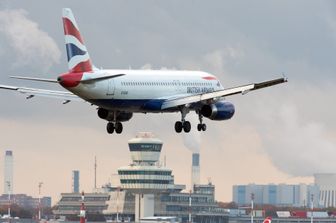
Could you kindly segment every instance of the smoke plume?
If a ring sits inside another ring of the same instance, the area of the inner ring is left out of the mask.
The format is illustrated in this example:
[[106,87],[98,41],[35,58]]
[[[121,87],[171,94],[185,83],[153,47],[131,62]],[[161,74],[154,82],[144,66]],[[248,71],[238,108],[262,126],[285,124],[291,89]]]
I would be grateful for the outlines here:
[[201,143],[201,135],[199,131],[197,131],[196,127],[196,123],[199,123],[199,121],[196,115],[190,114],[188,114],[187,119],[187,120],[191,122],[192,127],[190,132],[188,133],[184,133],[182,134],[185,147],[189,149],[190,151],[194,152],[198,152],[200,151]]
[[35,66],[41,70],[47,71],[54,63],[58,63],[60,59],[61,53],[54,40],[45,32],[40,29],[37,23],[27,18],[27,11],[20,9],[15,10],[6,10],[0,11],[0,34],[3,34],[6,38],[11,49],[15,53],[16,61],[13,65],[16,66],[30,66],[35,67]]

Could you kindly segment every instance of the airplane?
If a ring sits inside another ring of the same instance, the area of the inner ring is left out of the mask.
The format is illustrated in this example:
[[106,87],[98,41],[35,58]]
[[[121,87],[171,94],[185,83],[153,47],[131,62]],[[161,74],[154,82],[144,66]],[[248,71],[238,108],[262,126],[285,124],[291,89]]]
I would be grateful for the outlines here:
[[221,121],[231,119],[236,111],[233,104],[225,100],[225,97],[237,94],[245,94],[251,91],[287,82],[287,78],[283,77],[263,82],[250,84],[229,88],[224,88],[216,76],[202,71],[168,70],[134,70],[98,69],[93,65],[72,11],[68,8],[63,8],[62,15],[69,72],[59,75],[57,79],[49,79],[33,77],[15,76],[9,77],[17,79],[50,83],[58,83],[68,91],[57,91],[45,89],[0,85],[0,89],[12,90],[25,94],[27,99],[37,96],[43,96],[63,99],[63,105],[73,101],[83,100],[97,107],[98,116],[107,121],[106,131],[110,134],[114,132],[120,134],[123,130],[123,122],[129,121],[135,113],[160,113],[181,112],[181,120],[175,123],[175,130],[178,134],[183,131],[187,133],[191,131],[191,124],[186,119],[187,114],[192,111],[197,113],[199,121],[197,131],[206,131],[206,124],[202,122],[204,117],[212,120]]

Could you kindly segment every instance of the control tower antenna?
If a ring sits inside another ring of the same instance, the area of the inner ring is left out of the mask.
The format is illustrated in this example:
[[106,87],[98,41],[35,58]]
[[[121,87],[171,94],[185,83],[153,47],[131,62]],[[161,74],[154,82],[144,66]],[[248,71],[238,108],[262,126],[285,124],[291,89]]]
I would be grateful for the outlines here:
[[97,178],[97,160],[95,155],[94,169],[94,189],[98,188],[97,187],[97,181],[95,180],[97,180],[96,176]]

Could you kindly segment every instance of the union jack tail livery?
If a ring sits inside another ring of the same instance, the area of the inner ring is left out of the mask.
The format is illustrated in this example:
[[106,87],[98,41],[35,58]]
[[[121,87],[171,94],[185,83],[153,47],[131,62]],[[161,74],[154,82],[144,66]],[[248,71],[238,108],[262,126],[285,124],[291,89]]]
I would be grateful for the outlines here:
[[82,37],[79,31],[79,29],[71,9],[67,8],[63,8],[63,23],[65,39],[69,70],[71,73],[88,72],[92,71],[92,64],[90,59],[89,54],[85,45]]
[[263,223],[271,223],[272,219],[271,217],[266,217],[268,218],[264,219]]

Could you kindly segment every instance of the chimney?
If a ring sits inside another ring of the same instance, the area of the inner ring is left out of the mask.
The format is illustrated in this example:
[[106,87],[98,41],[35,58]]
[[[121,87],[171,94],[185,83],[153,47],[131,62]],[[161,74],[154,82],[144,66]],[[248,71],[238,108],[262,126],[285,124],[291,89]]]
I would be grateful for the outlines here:
[[200,154],[198,153],[193,153],[192,156],[192,167],[191,184],[191,185],[192,190],[195,184],[200,184]]

